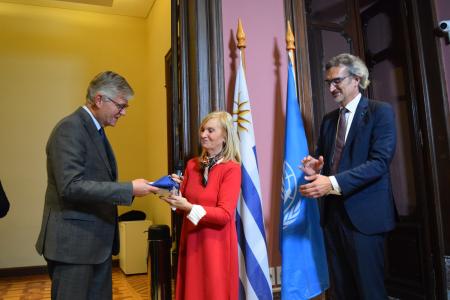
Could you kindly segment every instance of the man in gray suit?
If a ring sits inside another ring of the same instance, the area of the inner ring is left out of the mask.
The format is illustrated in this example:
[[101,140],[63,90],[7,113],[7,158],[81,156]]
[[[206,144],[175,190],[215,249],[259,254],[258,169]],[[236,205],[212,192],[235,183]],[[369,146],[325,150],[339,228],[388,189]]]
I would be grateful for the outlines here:
[[107,126],[114,126],[120,117],[124,115],[128,105],[128,101],[133,95],[133,90],[122,76],[110,71],[106,71],[97,75],[90,83],[87,91],[86,104],[59,122],[53,130],[49,138],[46,149],[48,182],[41,230],[36,245],[37,252],[45,257],[52,282],[51,299],[112,299],[112,256],[119,252],[117,217],[117,205],[131,205],[134,196],[144,196],[159,189],[149,185],[145,179],[136,179],[130,182],[117,182],[117,170],[116,161],[111,147],[102,129]]
[[6,215],[9,210],[10,206],[8,199],[5,192],[4,193],[3,187],[0,179],[0,218],[2,218]]

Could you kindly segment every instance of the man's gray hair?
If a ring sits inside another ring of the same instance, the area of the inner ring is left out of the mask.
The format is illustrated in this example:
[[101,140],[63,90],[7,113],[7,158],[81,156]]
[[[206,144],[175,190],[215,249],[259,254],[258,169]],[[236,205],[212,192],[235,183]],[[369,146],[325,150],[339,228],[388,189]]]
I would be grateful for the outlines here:
[[370,82],[368,78],[369,74],[367,67],[363,61],[359,57],[352,55],[348,53],[342,53],[330,59],[327,63],[325,67],[327,71],[333,67],[345,66],[347,69],[350,75],[355,76],[360,78],[359,86],[362,90],[366,89]]
[[124,77],[114,72],[110,71],[106,71],[98,74],[92,80],[89,85],[87,91],[86,99],[86,103],[94,103],[94,98],[97,93],[100,93],[107,96],[107,97],[114,98],[119,95],[123,97],[128,101],[134,94],[133,90]]

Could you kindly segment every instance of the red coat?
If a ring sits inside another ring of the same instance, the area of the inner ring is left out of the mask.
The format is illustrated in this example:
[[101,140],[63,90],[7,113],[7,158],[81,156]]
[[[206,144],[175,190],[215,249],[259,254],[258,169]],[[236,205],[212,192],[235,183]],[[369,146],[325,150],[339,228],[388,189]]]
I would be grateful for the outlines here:
[[181,235],[178,266],[176,294],[176,300],[185,300],[192,299],[199,300],[203,299],[207,300],[238,299],[238,262],[237,237],[235,223],[235,216],[237,203],[240,191],[241,179],[241,169],[239,164],[231,161],[217,164],[211,169],[206,188],[202,184],[202,176],[199,166],[198,159],[191,159],[187,165],[184,179],[181,189],[182,195],[193,204],[201,205],[207,213],[196,226],[184,216]]

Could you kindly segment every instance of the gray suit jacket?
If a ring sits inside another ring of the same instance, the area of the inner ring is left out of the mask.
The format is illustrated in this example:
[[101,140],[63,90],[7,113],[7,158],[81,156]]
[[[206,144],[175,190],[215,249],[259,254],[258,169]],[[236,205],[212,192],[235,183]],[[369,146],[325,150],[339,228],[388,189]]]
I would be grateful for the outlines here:
[[48,183],[45,198],[45,203],[41,230],[36,245],[38,253],[51,260],[68,263],[79,264],[95,264],[102,263],[113,254],[117,254],[119,249],[117,222],[117,205],[130,205],[132,201],[132,183],[116,183],[116,164],[112,150],[108,142],[106,146],[111,151],[109,160],[102,138],[88,113],[81,106],[75,112],[61,120],[52,131],[46,147]]
[[0,179],[0,218],[2,218],[6,215],[9,210],[10,205],[7,197],[4,191]]

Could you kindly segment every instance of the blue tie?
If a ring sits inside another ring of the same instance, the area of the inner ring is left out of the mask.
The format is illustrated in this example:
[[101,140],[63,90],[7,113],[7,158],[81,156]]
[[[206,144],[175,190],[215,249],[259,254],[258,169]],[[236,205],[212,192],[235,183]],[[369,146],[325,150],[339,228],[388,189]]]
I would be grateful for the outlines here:
[[107,138],[104,131],[103,127],[100,127],[100,128],[98,131],[100,135],[102,138],[106,154],[112,170],[113,172],[113,176],[115,177],[116,175],[114,169],[114,164],[113,155],[110,148]]
[[100,127],[100,129],[98,129],[99,134],[101,135],[103,139],[105,139],[105,135],[103,127]]

